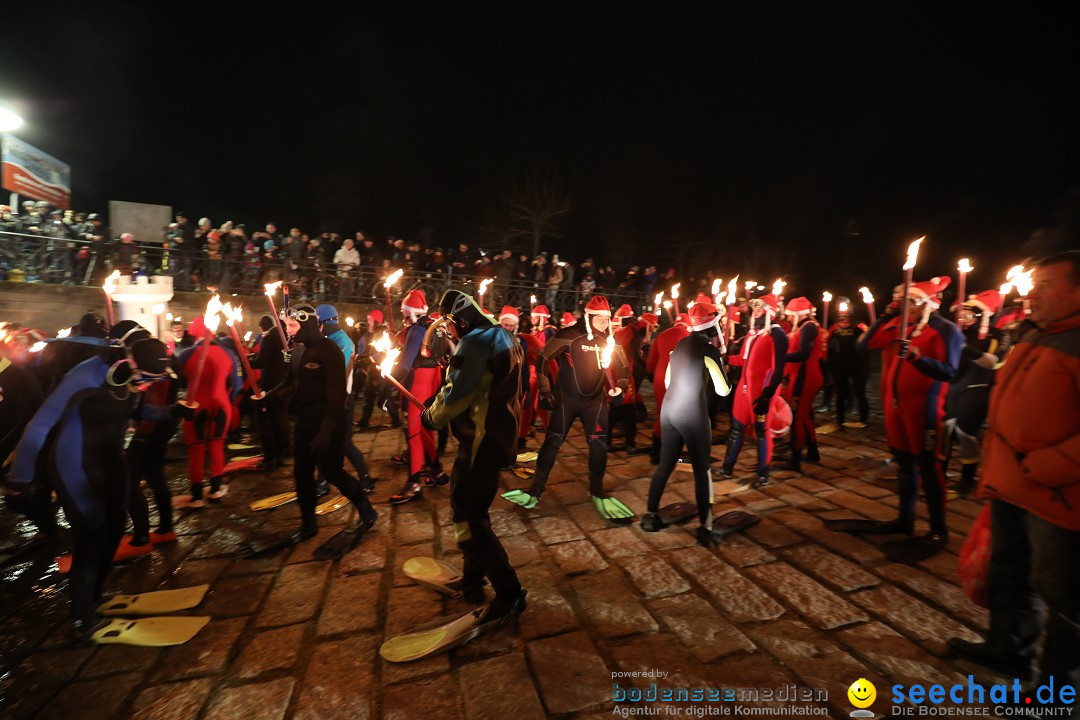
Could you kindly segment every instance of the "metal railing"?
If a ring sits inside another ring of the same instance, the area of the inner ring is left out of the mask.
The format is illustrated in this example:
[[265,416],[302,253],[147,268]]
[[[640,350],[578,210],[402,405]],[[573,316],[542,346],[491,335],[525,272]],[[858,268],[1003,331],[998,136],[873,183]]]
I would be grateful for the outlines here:
[[[293,302],[347,302],[380,306],[386,302],[385,276],[397,268],[376,268],[369,265],[339,267],[319,256],[296,261],[282,257],[268,259],[260,255],[218,259],[180,255],[159,244],[88,243],[84,241],[0,231],[0,280],[57,284],[100,286],[113,270],[130,273],[172,275],[176,291],[215,289],[227,293],[260,294],[263,284],[283,280],[289,284]],[[598,288],[584,295],[579,286],[571,288],[550,288],[546,283],[497,279],[489,285],[482,301],[486,309],[497,312],[504,304],[521,308],[532,306],[533,297],[555,314],[578,309],[593,294],[606,294],[613,309],[622,303],[630,304],[638,313],[651,306],[651,295],[624,288]],[[483,277],[461,273],[405,268],[403,277],[393,287],[392,294],[395,304],[411,289],[423,290],[430,306],[435,304],[444,291],[453,287],[474,293]]]

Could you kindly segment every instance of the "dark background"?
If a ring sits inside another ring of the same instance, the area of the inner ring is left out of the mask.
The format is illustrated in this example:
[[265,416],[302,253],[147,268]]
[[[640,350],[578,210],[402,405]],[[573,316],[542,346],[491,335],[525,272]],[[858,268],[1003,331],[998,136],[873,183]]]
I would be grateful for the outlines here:
[[883,295],[898,279],[904,249],[911,238],[928,235],[916,276],[953,272],[958,257],[972,257],[971,290],[997,286],[1011,263],[1070,243],[1080,175],[1077,11],[1024,3],[1007,12],[877,2],[850,9],[680,9],[633,5],[541,6],[405,5],[371,13],[307,3],[254,17],[249,11],[125,4],[79,9],[43,5],[7,12],[0,52],[0,97],[16,105],[28,123],[17,134],[72,166],[76,210],[105,210],[110,199],[167,204],[213,220],[350,233],[393,234],[449,248],[460,240],[491,248],[511,237],[507,200],[522,188],[545,188],[570,210],[545,230],[544,248],[579,260],[588,254],[613,264],[682,264],[688,272],[712,266],[725,278],[742,271],[767,285],[780,274],[791,282],[786,294],[818,294],[823,286],[847,295],[866,282]]

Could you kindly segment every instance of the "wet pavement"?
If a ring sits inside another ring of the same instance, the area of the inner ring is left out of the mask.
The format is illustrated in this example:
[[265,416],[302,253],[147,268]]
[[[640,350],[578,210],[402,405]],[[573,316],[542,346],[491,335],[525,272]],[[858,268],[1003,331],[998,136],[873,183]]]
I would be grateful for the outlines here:
[[[877,538],[863,539],[827,531],[821,520],[838,517],[895,518],[897,502],[878,416],[867,429],[844,429],[820,438],[822,462],[804,465],[804,474],[777,472],[770,486],[728,494],[734,482],[716,483],[716,513],[738,508],[761,514],[761,522],[711,550],[696,545],[692,523],[648,535],[637,526],[610,527],[594,511],[587,489],[587,454],[578,429],[566,440],[542,504],[528,512],[496,497],[491,518],[528,592],[528,609],[515,623],[452,652],[409,664],[384,663],[377,651],[384,639],[440,616],[471,607],[417,586],[402,574],[405,559],[426,555],[461,563],[450,522],[448,486],[425,490],[422,500],[392,508],[386,500],[404,481],[405,471],[387,460],[404,446],[401,431],[388,428],[354,435],[381,480],[372,498],[382,516],[362,545],[338,562],[315,561],[312,550],[349,520],[349,507],[320,518],[319,537],[267,558],[241,559],[237,551],[249,536],[296,526],[296,504],[256,513],[247,507],[254,500],[291,489],[290,470],[234,476],[222,504],[179,515],[179,540],[112,572],[108,592],[132,593],[210,583],[203,604],[184,614],[213,616],[209,625],[187,645],[163,649],[122,646],[77,647],[69,637],[65,580],[54,564],[63,542],[27,552],[3,567],[0,595],[0,718],[312,719],[321,718],[597,718],[613,716],[613,694],[634,687],[812,688],[820,716],[848,717],[847,687],[865,677],[879,689],[875,712],[888,715],[891,685],[1004,680],[970,664],[943,658],[944,641],[953,635],[977,640],[989,614],[969,602],[956,583],[957,552],[982,506],[978,500],[953,500],[947,511],[952,535],[946,552],[912,567],[886,561]],[[643,513],[652,469],[647,455],[632,456],[610,454],[606,487],[637,513]],[[694,501],[692,475],[676,471],[663,502]],[[0,514],[0,537],[5,548],[33,530],[6,511]],[[634,703],[676,717],[709,703]],[[769,700],[741,694],[743,707],[792,705],[786,691]],[[743,477],[751,475],[756,451],[748,446],[737,469]],[[186,481],[182,462],[169,465],[178,492]],[[504,489],[528,484],[504,471]],[[658,672],[666,677],[614,677],[615,673]],[[919,532],[925,532],[925,506],[920,502]],[[541,432],[528,445],[538,450]]]

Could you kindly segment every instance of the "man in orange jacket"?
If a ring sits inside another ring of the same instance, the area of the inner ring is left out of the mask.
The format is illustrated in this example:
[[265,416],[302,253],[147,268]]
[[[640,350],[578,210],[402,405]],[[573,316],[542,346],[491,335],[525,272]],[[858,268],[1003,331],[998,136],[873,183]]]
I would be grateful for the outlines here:
[[[1037,665],[1039,683],[1080,689],[1080,576],[1075,567],[1080,551],[1080,251],[1068,251],[1040,260],[1034,272],[1030,319],[1016,330],[1017,343],[998,374],[991,398],[979,495],[991,499],[991,556],[986,586],[991,619],[988,642],[978,644],[952,637],[947,644],[953,654],[1022,679],[1032,677],[1045,614],[1046,640]],[[1076,692],[1069,698],[1054,696],[1054,706],[1073,707]]]

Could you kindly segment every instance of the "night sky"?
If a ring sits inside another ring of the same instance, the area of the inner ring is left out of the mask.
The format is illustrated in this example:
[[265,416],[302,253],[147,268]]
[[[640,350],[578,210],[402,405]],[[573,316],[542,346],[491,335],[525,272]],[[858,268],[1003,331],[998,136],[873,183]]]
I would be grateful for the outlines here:
[[462,239],[490,247],[508,188],[525,178],[556,177],[572,190],[573,208],[547,249],[624,264],[655,262],[715,268],[725,276],[751,267],[763,282],[783,273],[806,294],[833,283],[893,285],[907,241],[928,234],[919,269],[947,274],[964,254],[977,266],[969,285],[975,290],[998,286],[1002,269],[1022,258],[1036,229],[1062,227],[1080,207],[1080,62],[1076,11],[1019,4],[1009,14],[868,3],[850,13],[757,9],[682,11],[655,4],[509,7],[443,4],[437,8],[399,4],[365,15],[300,4],[266,17],[204,13],[186,5],[164,17],[145,4],[50,12],[42,8],[7,11],[0,61],[0,96],[15,104],[27,121],[19,136],[72,165],[76,209],[105,210],[110,199],[167,204],[211,219],[304,228],[419,238],[447,248]]

